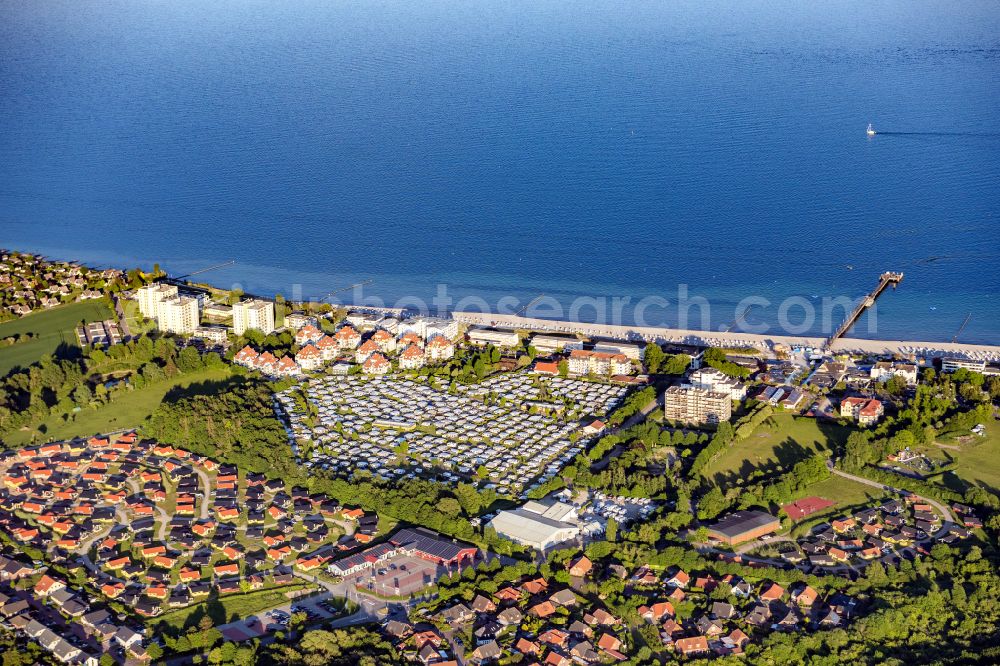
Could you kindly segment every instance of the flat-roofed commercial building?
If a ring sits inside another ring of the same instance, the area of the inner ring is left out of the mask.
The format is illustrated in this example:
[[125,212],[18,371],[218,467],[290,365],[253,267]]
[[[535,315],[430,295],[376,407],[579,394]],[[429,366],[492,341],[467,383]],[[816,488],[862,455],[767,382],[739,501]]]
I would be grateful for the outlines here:
[[520,508],[499,512],[488,524],[501,536],[517,543],[538,549],[544,550],[553,545],[576,538],[581,530],[577,517],[576,509],[570,505],[560,502],[538,501],[529,501]]
[[593,351],[615,354],[622,354],[632,360],[643,360],[645,352],[645,345],[634,343],[609,340],[595,341]]
[[530,346],[534,347],[540,354],[548,354],[560,351],[567,351],[583,349],[583,342],[575,336],[563,335],[539,334],[534,334],[530,340]]
[[976,360],[954,357],[946,357],[941,359],[942,372],[952,372],[962,369],[983,373],[986,365],[985,361]]
[[666,419],[683,423],[703,425],[710,424],[716,424],[730,419],[732,414],[732,401],[729,394],[691,387],[674,386],[667,389],[664,396],[664,415]]
[[520,339],[518,335],[515,331],[502,330],[487,328],[472,328],[467,331],[467,336],[470,343],[478,345],[486,345],[491,344],[500,347],[505,347],[510,348],[517,347],[520,343]]
[[752,540],[777,531],[780,527],[780,520],[766,512],[758,511],[739,511],[726,516],[708,529],[708,537],[729,545],[733,545]]
[[256,329],[265,334],[269,334],[275,330],[275,319],[274,302],[255,299],[241,302],[234,305],[232,310],[233,320],[233,332],[237,335],[242,335],[247,329]]

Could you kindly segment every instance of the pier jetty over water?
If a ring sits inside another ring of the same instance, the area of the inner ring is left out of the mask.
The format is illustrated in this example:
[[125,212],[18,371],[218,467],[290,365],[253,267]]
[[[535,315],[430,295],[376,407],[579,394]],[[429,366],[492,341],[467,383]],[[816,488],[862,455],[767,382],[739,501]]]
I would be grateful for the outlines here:
[[880,277],[879,285],[862,299],[841,325],[826,341],[825,348],[830,349],[836,341],[848,332],[866,310],[874,305],[877,299],[891,283],[894,289],[903,279],[903,272],[884,272]]

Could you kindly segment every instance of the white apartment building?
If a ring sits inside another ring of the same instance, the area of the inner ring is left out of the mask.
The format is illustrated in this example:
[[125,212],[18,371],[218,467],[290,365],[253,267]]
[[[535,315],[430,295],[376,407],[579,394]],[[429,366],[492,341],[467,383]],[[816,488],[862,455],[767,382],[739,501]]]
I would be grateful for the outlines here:
[[965,369],[981,373],[985,371],[986,362],[982,361],[953,357],[947,357],[941,359],[942,372],[953,372],[960,369]]
[[136,297],[141,312],[144,316],[155,320],[158,329],[165,332],[180,334],[193,334],[200,324],[200,312],[198,299],[190,296],[180,296],[177,286],[158,283],[141,288],[137,290]]
[[667,389],[664,395],[664,417],[671,421],[694,424],[716,424],[730,419],[732,414],[732,401],[727,394],[691,387],[672,386]]
[[622,354],[632,360],[643,360],[645,353],[645,345],[634,343],[609,340],[596,341],[594,347],[594,351],[616,354]]
[[265,334],[269,334],[275,330],[275,314],[273,302],[254,299],[238,303],[233,306],[233,332],[237,335],[242,335],[247,329],[256,329]]
[[399,323],[396,333],[398,338],[409,332],[413,332],[426,341],[436,335],[440,335],[450,340],[454,340],[458,336],[459,324],[457,320],[432,317],[416,317]]
[[191,334],[198,328],[200,321],[198,299],[186,296],[179,296],[158,302],[157,308],[157,326],[160,331],[178,334]]
[[627,375],[633,372],[633,365],[624,354],[615,354],[603,352],[580,350],[573,350],[570,354],[568,361],[568,371],[574,375],[582,375],[591,374],[601,376],[610,375]]
[[745,384],[713,368],[703,368],[692,372],[688,379],[687,384],[692,387],[714,392],[729,394],[730,399],[740,401],[746,397],[747,389]]
[[158,317],[158,307],[159,303],[167,299],[178,297],[178,290],[177,286],[160,283],[155,283],[141,288],[137,290],[136,295],[140,311],[144,317],[155,319]]
[[533,347],[541,354],[549,354],[560,351],[564,351],[579,350],[583,349],[583,342],[574,336],[553,335],[545,334],[534,334],[530,340],[529,344]]

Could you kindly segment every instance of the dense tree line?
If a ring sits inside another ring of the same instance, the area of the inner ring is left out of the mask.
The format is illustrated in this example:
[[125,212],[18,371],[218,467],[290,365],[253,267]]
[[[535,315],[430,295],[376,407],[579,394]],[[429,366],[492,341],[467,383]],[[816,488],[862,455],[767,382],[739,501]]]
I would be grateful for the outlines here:
[[623,400],[621,404],[610,413],[607,419],[609,425],[614,426],[620,425],[629,418],[640,412],[640,410],[656,398],[656,391],[655,387],[649,386],[630,394]]
[[203,455],[235,464],[245,470],[291,475],[295,469],[286,432],[274,413],[272,391],[264,382],[248,382],[214,394],[189,396],[172,402],[164,401],[152,414],[144,432],[159,441],[184,448]]
[[813,456],[795,464],[791,471],[774,479],[745,486],[736,486],[724,491],[714,484],[699,500],[697,506],[699,519],[705,520],[714,518],[728,509],[743,509],[759,505],[773,511],[778,505],[788,502],[797,494],[811,485],[829,478],[830,472],[827,466],[828,459],[822,456]]
[[[208,367],[226,367],[219,354],[209,353],[202,356],[192,347],[179,348],[171,337],[152,338],[144,336],[123,344],[114,345],[105,350],[93,348],[68,350],[44,358],[29,368],[12,371],[0,383],[0,435],[43,420],[52,414],[70,414],[74,408],[96,407],[112,402],[127,391],[140,390],[148,385]],[[109,376],[119,377],[127,381],[106,381]]]
[[748,378],[752,372],[750,369],[736,363],[729,361],[724,350],[713,347],[706,349],[703,355],[703,362],[710,367],[714,368],[727,375],[738,378]]

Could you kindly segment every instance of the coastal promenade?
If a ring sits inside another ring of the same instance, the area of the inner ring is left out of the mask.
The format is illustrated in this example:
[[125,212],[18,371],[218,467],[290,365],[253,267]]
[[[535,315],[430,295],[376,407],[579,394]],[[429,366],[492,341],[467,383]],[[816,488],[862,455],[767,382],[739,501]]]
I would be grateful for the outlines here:
[[[589,336],[623,340],[725,347],[754,347],[766,353],[773,352],[775,345],[781,344],[793,347],[824,348],[826,338],[819,336],[797,336],[747,333],[738,331],[724,332],[572,322],[501,314],[457,311],[452,313],[453,318],[467,324],[508,329],[524,329],[572,334],[579,333]],[[1000,345],[981,345],[961,343],[840,338],[833,345],[833,351],[881,354],[893,354],[921,356],[958,356],[977,360],[1000,361]]]

